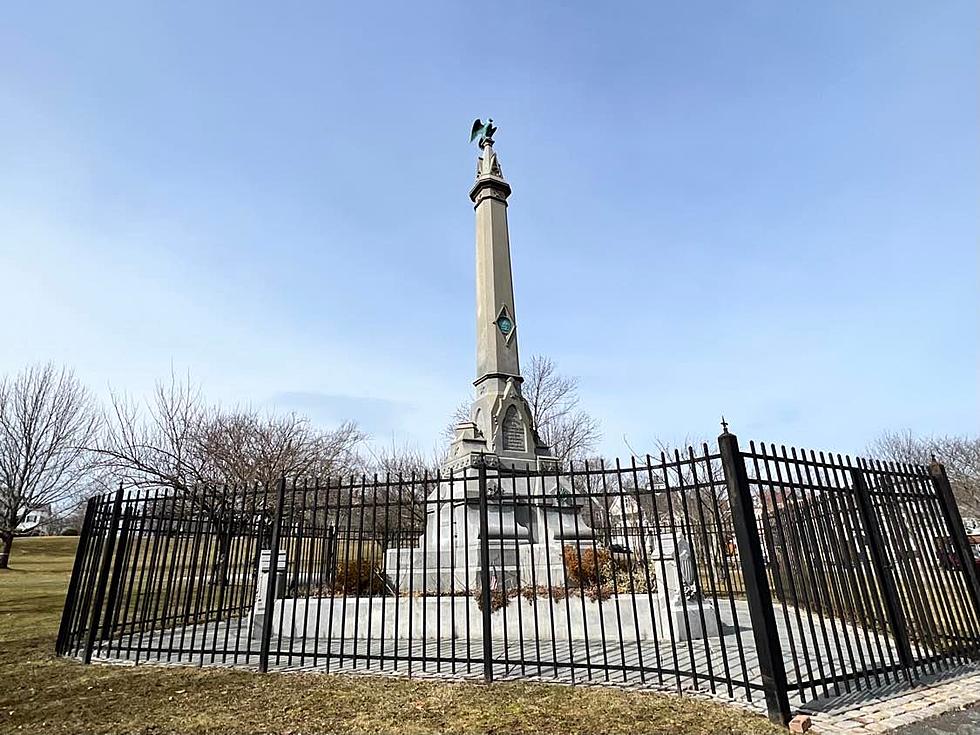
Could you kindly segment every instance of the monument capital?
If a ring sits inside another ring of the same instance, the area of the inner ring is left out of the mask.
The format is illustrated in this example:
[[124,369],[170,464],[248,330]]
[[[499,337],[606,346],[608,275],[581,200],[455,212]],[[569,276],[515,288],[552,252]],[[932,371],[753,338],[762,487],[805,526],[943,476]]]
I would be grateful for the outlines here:
[[505,179],[496,153],[493,148],[493,139],[484,138],[479,141],[482,154],[478,159],[477,166],[477,177],[469,195],[476,207],[487,197],[493,198],[505,204],[512,191],[511,187]]
[[491,175],[487,175],[479,177],[471,189],[469,194],[470,198],[474,203],[474,208],[478,207],[481,202],[489,197],[502,203],[506,206],[508,198],[512,192],[511,187],[503,178]]

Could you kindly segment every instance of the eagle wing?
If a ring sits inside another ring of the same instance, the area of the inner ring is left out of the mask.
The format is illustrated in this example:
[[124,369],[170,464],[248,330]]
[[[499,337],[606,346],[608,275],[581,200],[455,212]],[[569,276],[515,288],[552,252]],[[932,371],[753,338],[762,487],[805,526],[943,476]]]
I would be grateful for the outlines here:
[[480,134],[481,134],[485,127],[481,119],[477,118],[473,123],[471,131],[470,143]]

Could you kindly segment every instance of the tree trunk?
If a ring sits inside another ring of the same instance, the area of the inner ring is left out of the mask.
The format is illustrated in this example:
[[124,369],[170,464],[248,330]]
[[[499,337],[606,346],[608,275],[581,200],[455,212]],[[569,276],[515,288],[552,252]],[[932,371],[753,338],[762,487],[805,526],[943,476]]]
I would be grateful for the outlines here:
[[0,542],[2,542],[2,549],[0,549],[0,569],[7,569],[9,565],[9,558],[13,540],[13,534],[3,534],[0,538]]
[[223,521],[218,523],[215,530],[218,537],[218,551],[217,558],[211,580],[212,584],[216,584],[223,590],[229,583],[229,572],[231,548],[233,539],[233,532],[232,523]]

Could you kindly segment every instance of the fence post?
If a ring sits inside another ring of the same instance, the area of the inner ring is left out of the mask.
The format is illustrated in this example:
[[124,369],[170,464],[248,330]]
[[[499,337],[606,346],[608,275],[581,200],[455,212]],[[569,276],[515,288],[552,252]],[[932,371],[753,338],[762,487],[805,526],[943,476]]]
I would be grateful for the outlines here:
[[741,566],[769,719],[774,723],[785,726],[792,716],[789,703],[787,678],[764,559],[748,477],[736,436],[725,429],[718,441],[728,491]]
[[123,513],[122,522],[115,550],[115,559],[108,591],[108,596],[105,606],[101,634],[101,638],[107,638],[111,636],[117,606],[119,602],[119,598],[122,581],[125,572],[124,566],[128,549],[131,526],[133,516],[131,507],[127,507]]
[[286,480],[284,476],[280,481],[272,533],[270,556],[270,567],[267,582],[265,601],[265,612],[263,616],[260,647],[259,672],[267,672],[273,622],[275,598],[277,587],[278,571],[278,560],[281,528],[286,487]]
[[86,509],[82,525],[80,530],[78,543],[66,597],[55,650],[57,655],[63,655],[66,649],[72,620],[77,603],[78,589],[90,538],[95,511],[96,498],[92,497],[87,502]]
[[934,459],[928,467],[929,472],[938,496],[944,519],[950,534],[951,539],[955,545],[960,563],[964,573],[966,582],[977,616],[980,617],[980,585],[974,560],[966,535],[964,525],[944,466]]
[[123,489],[121,483],[114,498],[111,514],[103,547],[99,574],[96,581],[95,596],[92,607],[89,628],[83,658],[83,663],[90,664],[96,639],[100,631],[100,620],[103,604],[105,600],[107,583],[112,564],[113,551],[118,530],[123,497]]
[[867,533],[872,564],[881,585],[886,614],[892,631],[901,664],[906,670],[906,678],[911,682],[911,672],[914,662],[905,619],[891,566],[885,554],[884,538],[863,473],[860,468],[855,467],[850,470],[856,500],[863,525]]
[[485,458],[481,454],[478,458],[478,477],[480,537],[480,570],[483,641],[484,675],[485,682],[490,683],[493,679],[492,642],[490,571],[488,506],[487,497],[487,478]]
[[326,527],[326,560],[324,565],[327,570],[327,584],[332,588],[336,581],[337,571],[337,557],[338,541],[336,529],[333,525]]

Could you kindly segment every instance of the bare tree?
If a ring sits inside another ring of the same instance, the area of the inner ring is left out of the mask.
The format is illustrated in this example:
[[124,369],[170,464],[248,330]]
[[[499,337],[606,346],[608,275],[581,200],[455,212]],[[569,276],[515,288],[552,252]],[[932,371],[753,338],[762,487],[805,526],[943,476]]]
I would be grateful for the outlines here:
[[216,481],[211,458],[203,451],[201,445],[206,427],[217,413],[205,405],[199,388],[172,375],[169,384],[158,382],[151,398],[142,404],[123,395],[112,394],[110,407],[105,416],[104,429],[94,447],[102,466],[128,485],[139,487],[163,488],[183,492],[198,484]]
[[[102,467],[134,487],[164,489],[170,499],[181,497],[191,503],[190,513],[211,523],[219,541],[219,558],[226,561],[231,542],[240,525],[252,523],[259,498],[267,499],[266,494],[252,493],[241,496],[237,489],[258,484],[268,486],[283,477],[299,478],[347,473],[359,464],[357,448],[366,436],[351,421],[330,432],[315,428],[306,417],[290,414],[284,416],[262,415],[250,409],[224,410],[205,401],[198,386],[172,376],[169,383],[158,383],[151,399],[143,405],[114,394],[103,432],[94,448]],[[197,487],[206,487],[208,492],[192,492]]]
[[531,359],[523,387],[522,392],[529,405],[539,434],[544,442],[551,447],[554,454],[560,461],[570,461],[583,458],[594,450],[601,436],[599,421],[579,407],[578,379],[559,373],[553,361],[546,357],[535,355]]
[[135,487],[167,488],[183,492],[197,485],[244,485],[273,482],[283,477],[322,476],[350,471],[360,463],[357,448],[366,437],[354,422],[348,422],[331,431],[318,430],[306,417],[295,415],[262,415],[251,409],[224,410],[206,402],[197,386],[172,376],[169,383],[158,383],[151,399],[143,406],[122,396],[113,395],[104,430],[95,448],[103,465]]
[[400,477],[435,477],[439,471],[440,461],[437,451],[427,456],[423,451],[412,445],[406,444],[398,445],[393,442],[389,445],[376,445],[368,448],[364,468],[367,473],[373,473],[381,476]]
[[16,528],[30,511],[63,503],[72,497],[78,482],[89,466],[87,448],[98,428],[98,416],[92,396],[68,369],[48,364],[30,366],[13,378],[5,377],[0,381],[0,543],[0,568],[7,568]]
[[898,462],[925,465],[930,463],[934,457],[945,466],[954,495],[964,515],[980,516],[980,437],[960,436],[916,436],[909,429],[895,431],[885,431],[867,445],[867,453],[874,458]]
[[83,525],[87,507],[88,497],[79,497],[76,501],[72,502],[60,516],[57,520],[58,524],[54,529],[54,533],[74,535],[79,534]]
[[447,449],[455,437],[457,424],[471,420],[471,401],[463,401],[457,405],[453,412],[449,421],[444,428],[441,437],[444,445],[443,450]]
[[208,464],[208,473],[222,482],[241,485],[273,482],[282,477],[324,477],[348,472],[357,466],[360,460],[356,448],[366,438],[354,422],[346,422],[333,431],[317,430],[306,417],[295,414],[261,416],[255,412],[246,410],[227,413],[215,412],[202,427],[200,448]]
[[394,443],[387,446],[369,447],[365,469],[367,474],[381,482],[369,501],[378,508],[372,515],[375,529],[397,537],[404,534],[411,538],[422,533],[429,508],[426,501],[430,493],[437,488],[440,476],[438,449],[430,457],[416,447],[405,444],[399,446]]

